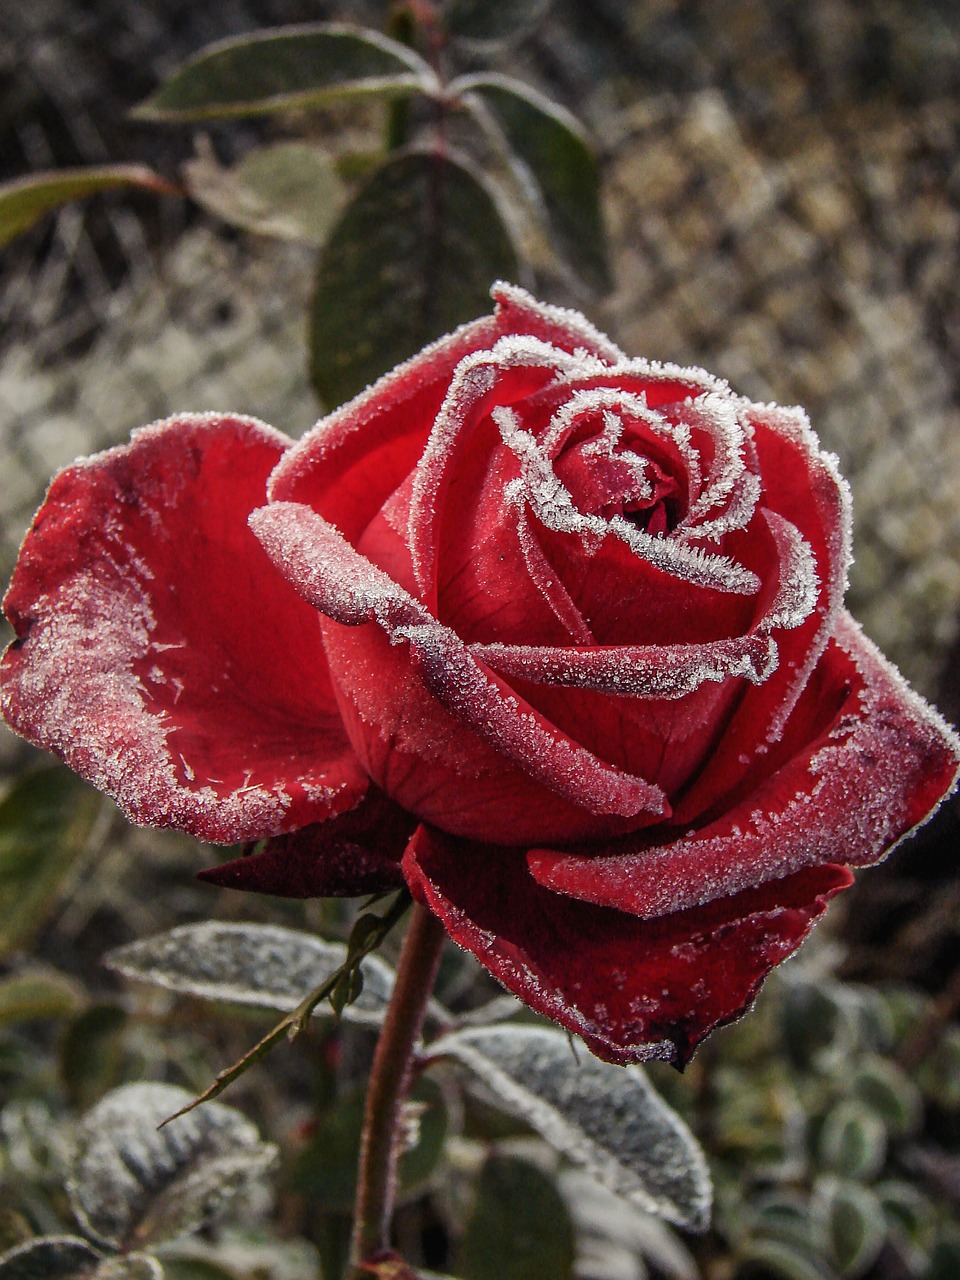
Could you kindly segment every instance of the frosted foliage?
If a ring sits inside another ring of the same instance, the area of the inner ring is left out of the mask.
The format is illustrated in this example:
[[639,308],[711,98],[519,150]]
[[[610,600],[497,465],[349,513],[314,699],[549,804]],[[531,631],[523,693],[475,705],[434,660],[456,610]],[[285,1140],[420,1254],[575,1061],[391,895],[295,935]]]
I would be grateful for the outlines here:
[[0,1279],[5,1280],[78,1280],[80,1276],[88,1277],[94,1272],[101,1257],[88,1243],[76,1237],[64,1236],[48,1236],[41,1239],[28,1242],[3,1254],[0,1264]]
[[[108,954],[106,965],[125,976],[197,998],[289,1012],[345,962],[348,950],[344,944],[326,942],[302,932],[270,925],[210,921],[178,927],[158,936],[129,944]],[[361,964],[365,987],[356,1002],[345,1007],[342,1017],[355,1022],[379,1024],[392,991],[394,976],[389,966],[376,956],[368,956]],[[328,1007],[319,1005],[316,1014],[321,1016]]]
[[188,1091],[169,1085],[141,1083],[124,1086],[109,1093],[85,1118],[78,1131],[77,1150],[67,1187],[72,1207],[81,1226],[92,1238],[116,1248],[126,1249],[181,1235],[217,1217],[237,1195],[263,1176],[276,1159],[276,1148],[261,1141],[255,1127],[235,1109],[212,1102],[158,1129],[161,1123],[193,1100]]
[[134,1252],[120,1256],[104,1259],[100,1264],[90,1280],[164,1280],[165,1273],[162,1264],[158,1259],[147,1254]]
[[643,1209],[684,1227],[702,1231],[709,1224],[711,1188],[704,1156],[689,1130],[658,1096],[639,1067],[616,1067],[585,1053],[575,1055],[566,1034],[550,1028],[502,1025],[452,1032],[433,1043],[432,1052],[448,1055],[460,1062],[501,1105],[536,1129],[552,1146],[611,1190]]

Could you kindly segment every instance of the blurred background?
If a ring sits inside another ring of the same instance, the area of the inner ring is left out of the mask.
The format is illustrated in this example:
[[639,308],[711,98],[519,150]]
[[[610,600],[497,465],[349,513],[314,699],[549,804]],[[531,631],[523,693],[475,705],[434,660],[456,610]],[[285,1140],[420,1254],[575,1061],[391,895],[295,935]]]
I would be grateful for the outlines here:
[[[600,155],[614,289],[592,298],[547,265],[534,282],[544,298],[580,307],[630,353],[705,366],[754,399],[803,404],[852,485],[857,525],[849,606],[886,653],[955,724],[960,711],[960,11],[952,0],[558,0],[524,40],[482,57],[564,103],[589,129]],[[680,1083],[659,1077],[724,1172],[718,1230],[686,1254],[632,1244],[620,1273],[797,1278],[839,1275],[956,1280],[960,1265],[953,1228],[960,1203],[960,890],[956,803],[880,871],[868,874],[788,978],[777,978],[761,1016],[715,1038]],[[321,412],[309,384],[304,327],[315,253],[311,245],[238,231],[186,200],[122,193],[67,207],[0,253],[0,573],[4,579],[52,470],[175,411],[227,408],[259,416],[298,437]],[[128,111],[189,55],[214,40],[268,26],[333,18],[386,27],[387,4],[287,0],[35,0],[0,3],[0,179],[75,164],[142,161],[173,178],[205,132],[224,163],[283,130],[280,122],[170,128],[130,121]],[[209,913],[304,919],[301,906],[219,900],[189,883],[197,852],[184,841],[125,830],[91,855],[98,874],[58,889],[19,946],[80,985],[66,1025],[41,1035],[54,1081],[65,1034],[94,1008],[122,1011],[83,1042],[102,1070],[81,1100],[50,1083],[46,1114],[66,1114],[130,1072],[131,1055],[163,1060],[147,1031],[130,1047],[122,999],[97,964],[102,947]],[[833,1222],[836,1188],[824,1176],[873,1189],[867,1206],[853,1194],[839,1216],[884,1226],[843,1255],[794,1231],[795,1219]],[[861,1060],[884,1076],[892,1098],[877,1138],[876,1106],[851,1102],[843,1075]],[[378,107],[322,112],[311,126],[323,137],[375,131]],[[10,778],[34,757],[3,730],[0,771]],[[256,1113],[287,1124],[289,1103],[259,1084]],[[451,1236],[450,1224],[428,1197],[417,1230]],[[306,1230],[295,1206],[313,1193],[300,1189],[285,1204],[287,1236]],[[293,1059],[284,1068],[294,1085],[308,1069]],[[782,1232],[754,1230],[764,1212]],[[223,1029],[220,1048],[250,1030]],[[483,1280],[482,1263],[456,1273]]]

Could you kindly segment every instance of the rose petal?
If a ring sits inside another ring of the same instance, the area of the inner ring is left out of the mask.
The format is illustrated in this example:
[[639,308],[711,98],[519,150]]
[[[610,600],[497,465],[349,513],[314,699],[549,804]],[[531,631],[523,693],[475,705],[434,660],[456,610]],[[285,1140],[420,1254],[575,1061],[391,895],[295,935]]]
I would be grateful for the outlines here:
[[[613,846],[581,852],[532,849],[529,868],[539,883],[558,893],[650,917],[686,908],[827,861],[864,865],[877,862],[934,811],[956,781],[960,759],[960,741],[934,710],[913,692],[847,615],[842,615],[835,640],[821,660],[810,687],[810,709],[827,708],[831,717],[799,752],[762,782],[742,789],[714,821],[671,842],[642,832],[633,850]],[[802,702],[796,713],[807,714]]]
[[531,880],[520,851],[468,845],[421,826],[404,854],[403,870],[413,894],[439,917],[455,942],[472,953],[504,985],[532,1007],[584,1037],[595,1054],[617,1064],[663,1057],[683,1066],[707,1032],[735,1018],[749,1005],[767,973],[796,949],[824,909],[829,898],[852,882],[847,868],[823,865],[696,909],[648,920],[552,894]]
[[26,540],[4,605],[18,636],[2,663],[2,711],[18,733],[61,756],[74,770],[116,799],[135,822],[182,828],[205,839],[227,843],[286,832],[356,804],[368,785],[343,732],[323,656],[315,614],[277,574],[246,525],[249,509],[263,501],[266,478],[289,443],[282,435],[249,418],[200,415],[175,418],[136,432],[131,443],[65,469],[55,480]]
[[580,350],[605,361],[615,361],[622,356],[617,348],[576,312],[543,305],[522,289],[501,282],[492,287],[496,313],[466,324],[427,347],[321,421],[288,453],[270,481],[270,499],[303,502],[317,510],[349,537],[357,538],[390,494],[416,466],[458,363],[470,353],[490,348],[504,335],[551,333],[554,344],[570,351]]
[[416,821],[393,804],[374,786],[357,808],[295,832],[269,839],[263,849],[198,873],[200,879],[218,886],[295,898],[356,896],[389,891],[404,883],[399,861]]
[[368,773],[397,803],[454,831],[494,840],[517,839],[516,821],[524,835],[550,829],[554,839],[601,836],[636,827],[668,812],[663,792],[642,778],[617,769],[577,745],[525,703],[502,681],[480,664],[453,632],[437,623],[419,602],[348,544],[334,527],[298,503],[275,503],[252,514],[250,522],[276,566],[312,605],[334,622],[323,624],[328,657],[340,694],[343,720]]
[[811,551],[819,580],[818,602],[805,621],[778,638],[780,665],[774,677],[759,688],[747,690],[711,760],[678,809],[679,821],[693,821],[744,778],[762,778],[770,772],[769,750],[780,741],[792,712],[833,632],[843,602],[850,559],[852,521],[849,488],[837,470],[835,459],[822,451],[803,411],[767,406],[748,406],[764,485],[763,504],[799,533]]

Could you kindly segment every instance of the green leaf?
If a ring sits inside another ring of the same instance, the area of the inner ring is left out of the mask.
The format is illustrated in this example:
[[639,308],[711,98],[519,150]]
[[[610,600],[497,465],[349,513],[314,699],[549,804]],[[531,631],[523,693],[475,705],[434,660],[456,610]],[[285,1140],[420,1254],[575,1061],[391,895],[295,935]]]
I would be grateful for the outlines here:
[[[206,921],[181,927],[116,949],[105,957],[106,966],[127,977],[201,999],[287,1012],[302,1001],[315,987],[334,975],[345,976],[361,963],[367,987],[345,1014],[349,1019],[369,1025],[380,1025],[393,988],[394,973],[379,956],[351,956],[351,967],[341,974],[348,961],[348,948],[341,943],[327,942],[305,932],[273,925],[220,921]],[[368,937],[375,945],[382,920],[372,915],[377,927]],[[315,1011],[319,1017],[328,1012],[322,1004]]]
[[261,1141],[255,1127],[238,1110],[216,1103],[204,1108],[200,1112],[157,1128],[162,1120],[191,1097],[186,1091],[173,1086],[141,1083],[124,1086],[110,1093],[85,1117],[78,1134],[77,1153],[68,1186],[72,1208],[83,1230],[97,1241],[122,1250],[175,1237],[202,1226],[220,1215],[233,1197],[261,1178],[276,1160],[276,1148]]
[[103,800],[76,776],[60,766],[48,766],[21,776],[0,803],[0,959],[28,943],[45,921],[87,846]]
[[887,1146],[887,1133],[883,1120],[861,1103],[852,1101],[842,1101],[828,1111],[819,1134],[818,1155],[823,1166],[851,1178],[866,1180],[876,1176],[884,1164]]
[[454,38],[481,45],[494,44],[522,37],[544,16],[553,0],[452,0],[445,22],[448,31]]
[[123,1035],[127,1022],[126,1011],[116,1003],[97,1003],[82,1013],[71,1024],[64,1035],[59,1054],[60,1075],[67,1095],[72,1105],[81,1110],[90,1106],[110,1088],[119,1082],[124,1058]]
[[65,975],[51,971],[27,973],[9,977],[0,981],[0,1026],[36,1021],[66,1018],[74,1014],[86,999],[81,987]]
[[115,165],[41,172],[0,185],[0,248],[33,226],[44,214],[70,202],[104,191],[125,187],[135,187],[165,194],[183,194],[179,189],[145,166],[137,165]]
[[95,1270],[102,1256],[86,1242],[79,1238],[67,1236],[48,1236],[31,1241],[12,1250],[0,1257],[0,1280],[74,1280],[78,1277],[90,1276]]
[[884,1215],[880,1203],[871,1190],[856,1183],[836,1178],[822,1178],[816,1184],[811,1204],[812,1216],[820,1227],[826,1244],[827,1255],[843,1276],[858,1280],[873,1266],[885,1242],[886,1234]]
[[735,1274],[735,1280],[832,1280],[834,1273],[826,1268],[823,1263],[794,1249],[787,1245],[771,1241],[754,1241],[744,1246],[740,1254],[740,1263]]
[[135,118],[174,122],[262,114],[319,106],[335,99],[368,95],[394,96],[420,92],[435,92],[438,86],[432,68],[412,50],[372,30],[343,24],[322,23],[273,29],[217,42],[187,61],[171,78],[132,112]]
[[891,1060],[876,1056],[864,1059],[855,1072],[851,1081],[850,1094],[861,1101],[880,1118],[893,1134],[904,1135],[910,1133],[919,1125],[922,1115],[922,1099],[919,1089],[900,1067]]
[[575,1246],[573,1227],[563,1199],[553,1180],[536,1166],[519,1158],[494,1155],[485,1162],[480,1177],[474,1206],[459,1253],[456,1274],[467,1280],[572,1280],[574,1273]]
[[151,1255],[137,1252],[133,1252],[105,1259],[98,1267],[91,1280],[164,1280],[164,1268],[160,1261]]
[[183,166],[187,188],[192,198],[229,224],[264,235],[321,246],[326,238],[343,201],[344,191],[333,160],[323,148],[299,142],[280,143],[252,150],[233,168],[220,166],[207,138],[198,142],[197,155]]
[[491,118],[505,140],[508,156],[546,224],[555,250],[595,292],[607,292],[611,286],[607,241],[600,202],[600,182],[596,156],[579,122],[568,111],[520,82],[502,75],[475,75],[456,80],[448,87],[451,94],[459,94],[487,128]]
[[515,279],[519,267],[515,250],[495,202],[479,178],[462,163],[446,155],[416,150],[396,154],[367,181],[343,214],[321,254],[312,308],[310,345],[313,384],[324,403],[332,407],[360,391],[382,373],[462,323],[489,311],[489,288],[497,278]]
[[[349,1213],[354,1204],[366,1091],[361,1088],[342,1097],[320,1117],[309,1142],[290,1160],[288,1177],[291,1189],[327,1211]],[[430,1178],[441,1156],[447,1129],[447,1114],[438,1085],[427,1077],[421,1077],[412,1089],[406,1115],[412,1119],[412,1140],[405,1148],[398,1164],[400,1196],[414,1194]]]
[[639,1067],[618,1068],[584,1053],[576,1057],[566,1034],[548,1027],[502,1024],[452,1032],[434,1040],[429,1048],[432,1055],[448,1055],[467,1068],[487,1096],[494,1098],[503,1109],[523,1119],[554,1147],[610,1189],[645,1210],[697,1231],[709,1225],[711,1189],[707,1165],[698,1144],[679,1117],[660,1099]]

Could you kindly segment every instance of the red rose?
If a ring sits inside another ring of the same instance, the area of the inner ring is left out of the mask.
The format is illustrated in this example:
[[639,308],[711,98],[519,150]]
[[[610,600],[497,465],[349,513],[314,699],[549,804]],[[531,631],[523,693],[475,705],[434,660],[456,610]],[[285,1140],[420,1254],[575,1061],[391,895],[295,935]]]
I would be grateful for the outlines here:
[[221,883],[289,894],[360,893],[402,882],[508,987],[616,1062],[658,1056],[683,1061],[706,1032],[743,1010],[767,972],[795,949],[854,866],[875,862],[934,809],[956,777],[959,741],[870,644],[842,608],[851,530],[846,487],[800,411],[750,404],[704,372],[628,359],[577,314],[539,305],[517,288],[497,287],[497,311],[440,341],[323,421],[297,445],[253,420],[214,415],[174,418],[58,475],[26,541],[5,605],[18,635],[2,663],[3,710],[12,725],[117,798],[134,821],[179,827],[213,842],[272,838],[260,852],[205,874]]

